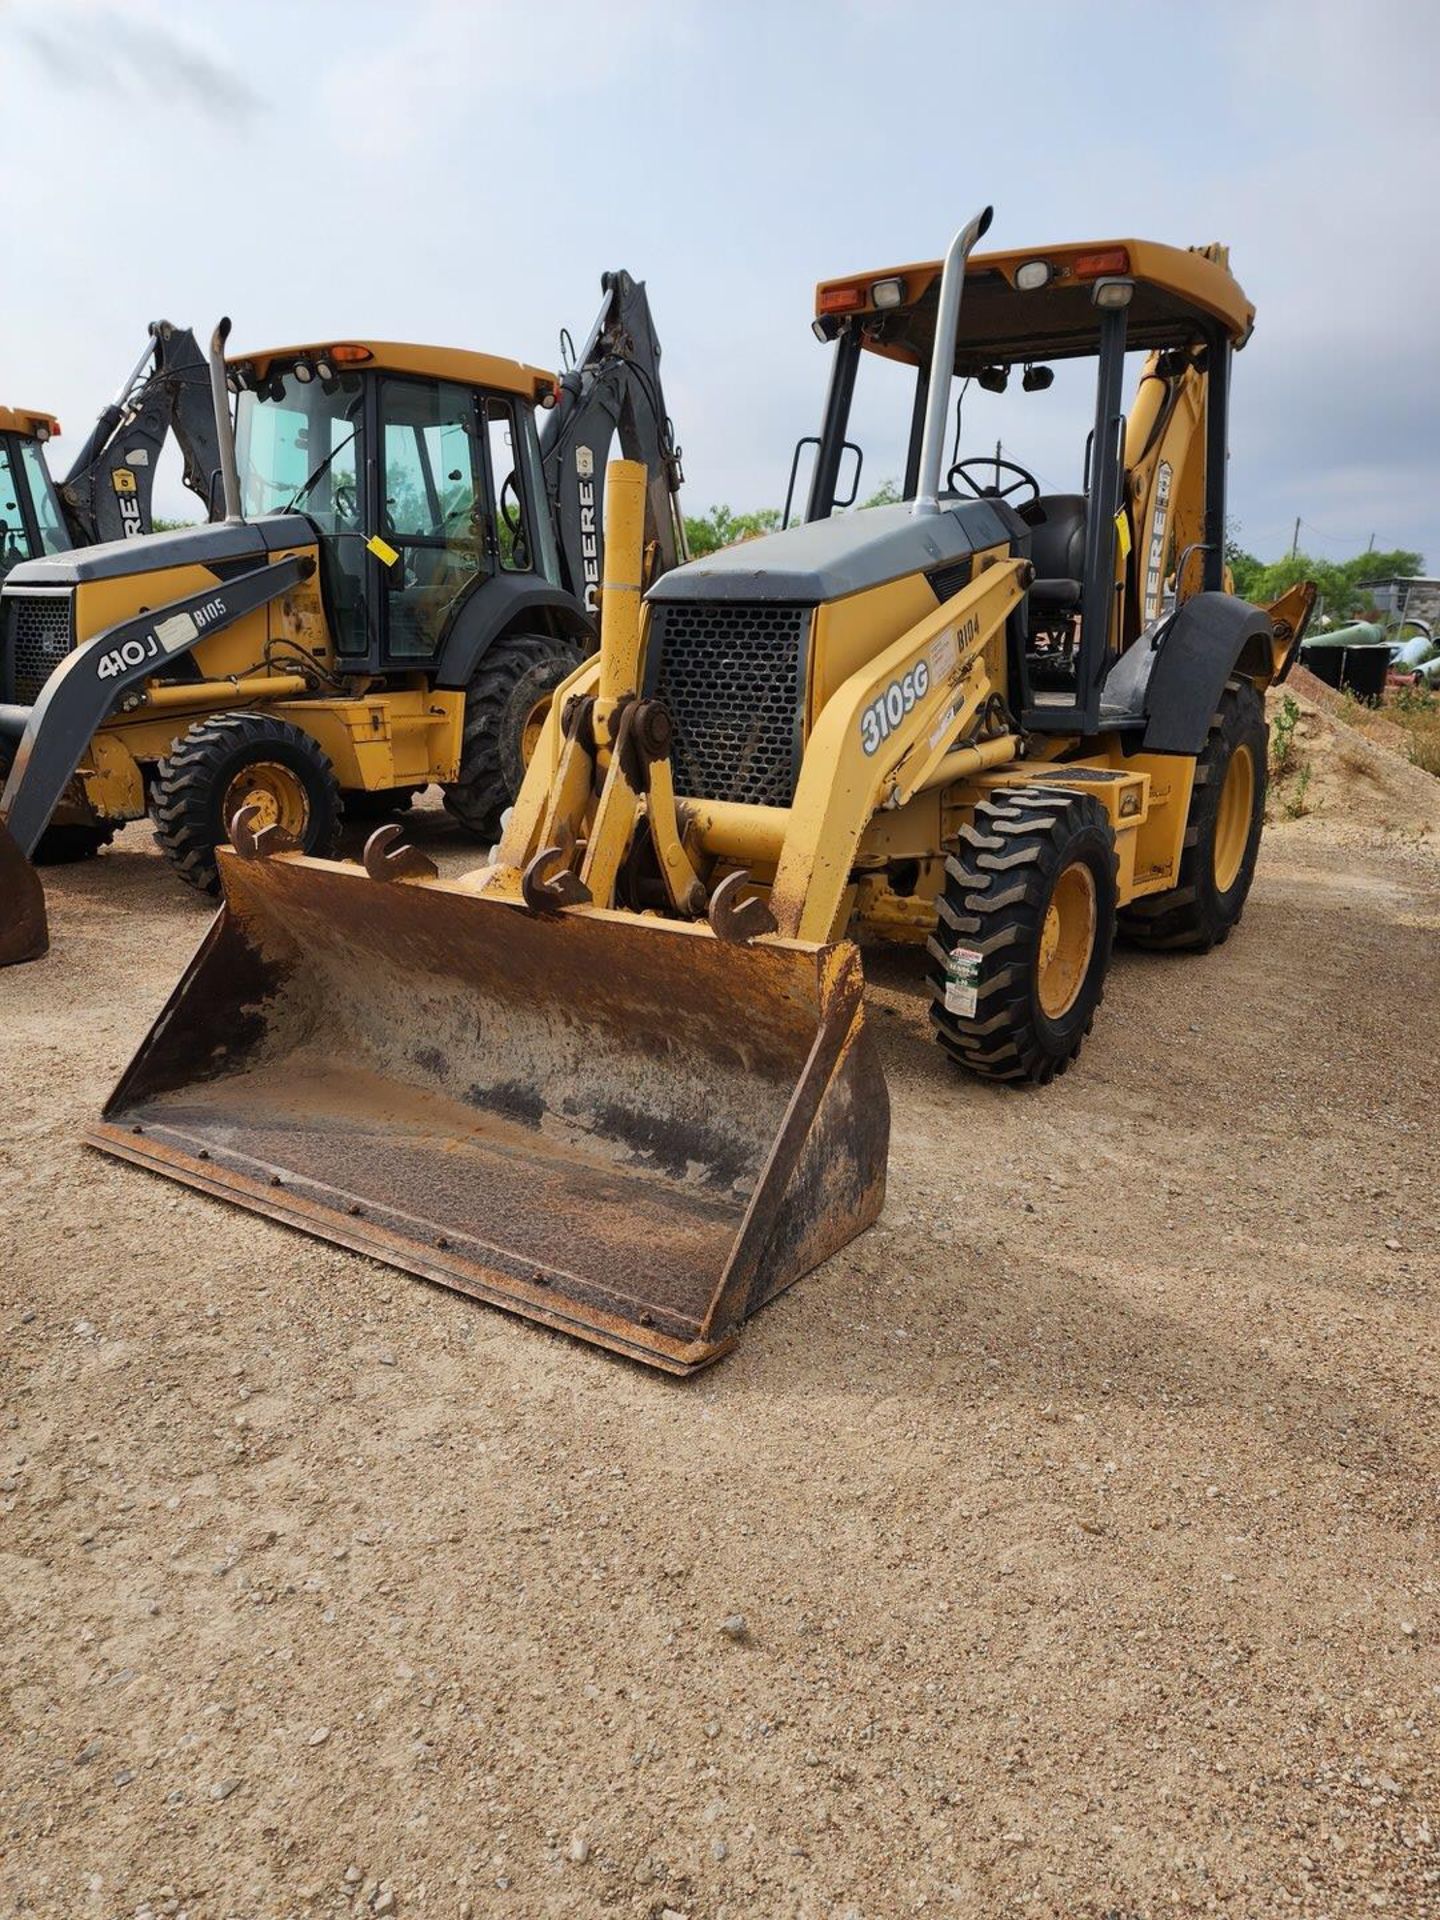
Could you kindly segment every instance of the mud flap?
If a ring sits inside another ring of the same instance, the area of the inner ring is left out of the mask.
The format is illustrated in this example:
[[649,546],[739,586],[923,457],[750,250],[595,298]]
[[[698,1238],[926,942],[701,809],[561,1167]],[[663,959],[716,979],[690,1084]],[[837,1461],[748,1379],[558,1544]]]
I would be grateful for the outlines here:
[[4,822],[0,819],[0,968],[41,958],[49,950],[48,923],[43,887],[38,875]]
[[664,1369],[687,1374],[728,1350],[749,1314],[872,1223],[882,1204],[889,1123],[887,1088],[865,1022],[860,956],[852,944],[725,943],[703,926],[585,908],[540,916],[513,902],[436,881],[376,885],[353,867],[291,855],[247,862],[221,852],[226,905],[87,1140],[99,1148],[368,1255]]

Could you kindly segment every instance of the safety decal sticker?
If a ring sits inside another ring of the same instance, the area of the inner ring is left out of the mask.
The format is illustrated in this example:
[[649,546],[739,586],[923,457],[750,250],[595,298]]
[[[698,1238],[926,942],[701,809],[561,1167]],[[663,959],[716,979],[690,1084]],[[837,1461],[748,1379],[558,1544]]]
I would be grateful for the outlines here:
[[931,645],[929,651],[929,667],[932,680],[941,681],[947,678],[955,669],[958,659],[958,650],[955,629],[947,628]]
[[1161,606],[1165,552],[1173,474],[1171,464],[1162,460],[1157,470],[1150,540],[1147,557],[1144,599],[1144,616],[1147,621],[1157,617]]
[[947,1012],[963,1018],[972,1018],[976,1014],[978,1003],[978,991],[983,954],[978,950],[957,947],[947,956],[945,973],[944,1004]]
[[956,705],[952,702],[938,718],[932,727],[928,737],[928,746],[932,751],[936,750],[954,729],[957,716]]

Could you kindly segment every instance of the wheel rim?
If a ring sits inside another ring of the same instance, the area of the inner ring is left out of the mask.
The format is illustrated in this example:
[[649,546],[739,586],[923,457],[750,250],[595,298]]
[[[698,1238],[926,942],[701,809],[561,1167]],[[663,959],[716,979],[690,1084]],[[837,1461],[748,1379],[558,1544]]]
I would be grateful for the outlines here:
[[1093,953],[1098,916],[1096,884],[1089,866],[1077,861],[1064,869],[1057,880],[1043,923],[1037,963],[1037,989],[1041,1011],[1051,1020],[1061,1019],[1072,1008],[1081,991]]
[[299,842],[303,842],[310,820],[310,803],[304,785],[293,770],[277,763],[256,762],[242,768],[230,781],[222,798],[221,816],[227,835],[241,809],[251,805],[259,811],[253,830],[276,826]]
[[1218,806],[1213,843],[1213,873],[1217,890],[1223,894],[1233,886],[1242,866],[1250,835],[1255,791],[1255,768],[1250,746],[1243,744],[1236,747],[1229,760]]
[[539,741],[542,730],[553,703],[553,693],[547,691],[531,705],[524,719],[521,730],[520,746],[522,765],[528,768]]

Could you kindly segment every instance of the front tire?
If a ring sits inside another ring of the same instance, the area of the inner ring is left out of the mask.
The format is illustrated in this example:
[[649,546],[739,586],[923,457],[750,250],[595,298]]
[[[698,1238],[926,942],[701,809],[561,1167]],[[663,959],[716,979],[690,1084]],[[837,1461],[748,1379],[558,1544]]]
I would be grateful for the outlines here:
[[501,815],[517,798],[527,763],[555,691],[585,657],[575,642],[544,635],[506,634],[496,641],[480,662],[467,690],[459,778],[444,788],[444,806],[471,834],[492,842],[499,834]]
[[954,1062],[985,1079],[1021,1084],[1044,1084],[1067,1069],[1079,1052],[1101,1001],[1115,928],[1118,866],[1113,833],[1104,807],[1091,795],[1038,786],[1004,790],[976,807],[973,821],[962,830],[960,852],[948,858],[935,935],[929,940],[931,1013],[939,1042]]
[[214,850],[228,840],[230,824],[244,805],[260,808],[259,827],[276,824],[295,839],[305,853],[327,857],[337,852],[342,814],[340,793],[333,766],[316,741],[300,728],[264,713],[228,712],[209,716],[193,724],[158,765],[150,792],[156,842],[181,878],[200,891],[215,895],[221,890]]
[[1241,917],[1252,882],[1264,824],[1269,736],[1261,696],[1249,681],[1231,680],[1224,690],[1196,766],[1181,861],[1174,888],[1134,901],[1120,916],[1121,935],[1135,945],[1152,950],[1207,951],[1225,941]]

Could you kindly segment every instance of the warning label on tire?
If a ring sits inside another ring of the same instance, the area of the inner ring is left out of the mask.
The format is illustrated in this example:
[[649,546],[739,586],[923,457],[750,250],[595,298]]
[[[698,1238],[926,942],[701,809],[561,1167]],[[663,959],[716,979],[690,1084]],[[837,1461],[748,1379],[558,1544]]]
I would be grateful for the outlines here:
[[973,1018],[977,1009],[980,972],[983,957],[980,951],[957,946],[948,956],[946,964],[944,1003],[947,1012],[963,1018]]

